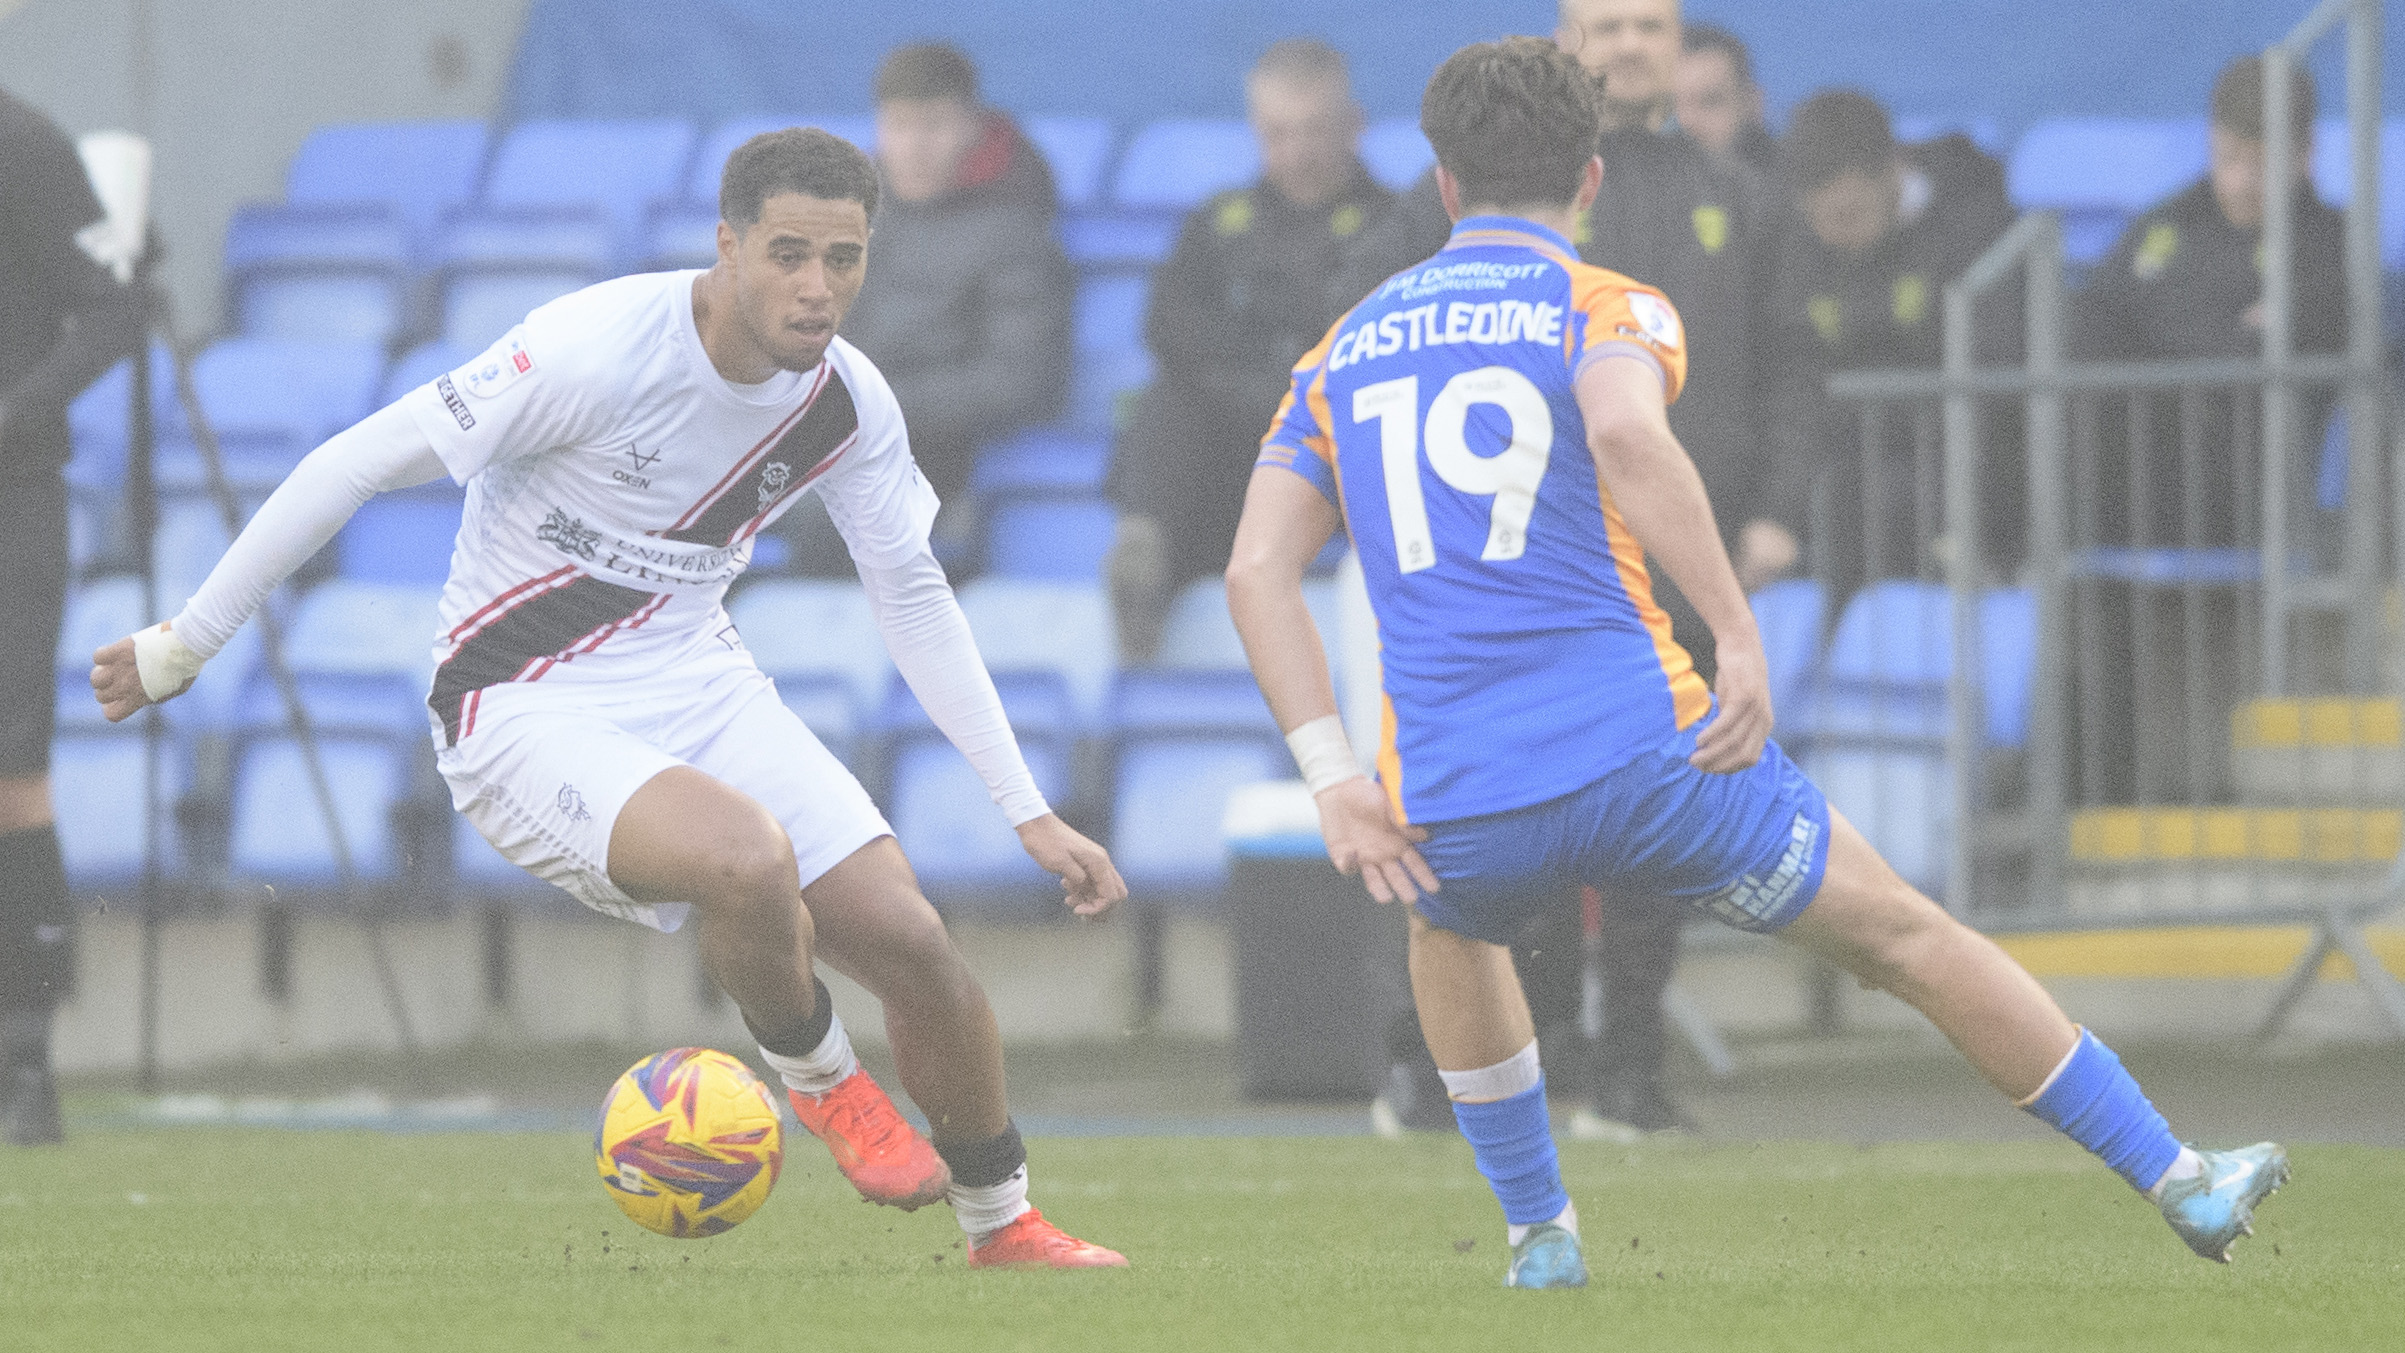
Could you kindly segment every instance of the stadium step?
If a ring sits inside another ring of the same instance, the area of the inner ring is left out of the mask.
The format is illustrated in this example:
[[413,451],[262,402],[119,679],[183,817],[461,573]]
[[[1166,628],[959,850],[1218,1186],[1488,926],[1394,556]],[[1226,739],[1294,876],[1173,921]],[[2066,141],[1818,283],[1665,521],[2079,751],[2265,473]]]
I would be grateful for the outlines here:
[[2233,769],[2242,800],[2249,803],[2313,806],[2396,803],[2405,798],[2405,707],[2396,699],[2259,699],[2240,706],[2233,714]]
[[2067,882],[2066,908],[2074,917],[2140,923],[2150,918],[2262,919],[2270,912],[2291,914],[2359,893],[2379,882],[2405,842],[2405,813],[2398,810],[2136,807],[2105,807],[2076,812],[2071,823],[2072,876]]

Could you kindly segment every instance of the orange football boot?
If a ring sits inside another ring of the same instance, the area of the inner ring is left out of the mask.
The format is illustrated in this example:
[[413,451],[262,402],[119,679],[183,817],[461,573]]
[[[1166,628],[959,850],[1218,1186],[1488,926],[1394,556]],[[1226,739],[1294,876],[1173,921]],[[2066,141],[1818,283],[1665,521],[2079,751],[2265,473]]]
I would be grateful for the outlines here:
[[905,1119],[865,1069],[858,1070],[826,1093],[815,1095],[788,1089],[789,1098],[800,1124],[825,1143],[839,1169],[867,1201],[912,1211],[944,1198],[951,1184],[950,1169],[928,1141]]
[[1118,1252],[1072,1237],[1045,1219],[1039,1211],[1031,1208],[1008,1225],[970,1248],[968,1260],[971,1267],[1026,1268],[1051,1268],[1128,1267],[1128,1260]]

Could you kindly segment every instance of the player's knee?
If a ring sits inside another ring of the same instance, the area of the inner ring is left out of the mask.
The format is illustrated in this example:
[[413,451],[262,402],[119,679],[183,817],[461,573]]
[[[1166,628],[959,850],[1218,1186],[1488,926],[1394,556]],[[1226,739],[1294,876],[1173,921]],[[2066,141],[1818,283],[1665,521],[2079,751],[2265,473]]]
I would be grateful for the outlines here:
[[1865,962],[1856,972],[1865,983],[1913,1003],[1916,996],[1941,985],[1963,931],[1960,923],[1931,904],[1890,917],[1862,946]]
[[782,907],[799,901],[799,879],[792,847],[783,829],[770,822],[736,833],[710,850],[704,871],[706,886],[705,903],[737,908]]

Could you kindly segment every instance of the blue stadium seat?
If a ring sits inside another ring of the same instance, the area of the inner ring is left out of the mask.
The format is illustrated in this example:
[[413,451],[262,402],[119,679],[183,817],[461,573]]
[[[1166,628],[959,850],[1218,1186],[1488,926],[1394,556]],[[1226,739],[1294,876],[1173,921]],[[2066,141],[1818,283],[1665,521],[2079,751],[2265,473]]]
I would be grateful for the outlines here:
[[1291,775],[1283,750],[1265,739],[1244,737],[1170,736],[1132,740],[1120,750],[1111,839],[1114,860],[1132,888],[1148,895],[1166,894],[1173,900],[1214,901],[1227,876],[1220,824],[1229,794],[1243,785]]
[[[369,413],[385,367],[381,345],[370,342],[337,343],[238,337],[216,343],[193,362],[195,393],[218,439],[228,479],[240,490],[271,489],[313,446]],[[197,449],[184,437],[162,436],[157,475],[162,488],[197,488],[205,482]]]
[[857,708],[848,679],[836,674],[790,674],[775,681],[781,702],[801,720],[829,751],[848,766],[855,765],[861,728]]
[[398,208],[417,230],[429,227],[450,207],[471,198],[484,165],[488,132],[483,121],[449,121],[342,124],[318,127],[306,138],[292,162],[286,180],[286,198],[293,203],[387,202]]
[[1109,726],[1114,736],[1124,739],[1170,735],[1258,736],[1274,746],[1283,746],[1276,723],[1250,671],[1241,669],[1160,669],[1124,671],[1113,689]]
[[71,589],[67,597],[54,663],[59,674],[89,677],[94,651],[155,622],[145,609],[141,579],[130,575],[116,575],[91,580]]
[[1074,317],[1075,361],[1071,402],[1072,423],[1091,432],[1107,432],[1119,424],[1121,406],[1151,379],[1151,355],[1144,341],[1144,321],[1150,281],[1141,275],[1112,275],[1089,278],[1079,289]]
[[1101,195],[1115,132],[1110,122],[1102,117],[1066,115],[1035,115],[1022,120],[1023,131],[1044,156],[1051,169],[1064,210],[1082,210],[1092,207]]
[[756,664],[783,688],[789,678],[837,677],[845,683],[856,709],[877,709],[893,669],[864,591],[856,582],[812,579],[769,579],[750,583],[737,592],[728,606],[730,616]]
[[1091,583],[1100,579],[1102,563],[1116,535],[1117,509],[1102,498],[1007,498],[996,505],[986,520],[986,571],[1000,577],[1072,583]]
[[79,495],[71,495],[68,504],[68,524],[70,577],[81,577],[97,557],[106,537],[106,512],[98,505]]
[[2082,118],[2042,121],[2024,133],[2008,163],[2008,185],[2013,202],[2025,210],[2055,209],[2062,212],[2066,254],[2074,263],[2091,264],[2103,259],[2131,218],[2154,203],[2186,187],[2206,170],[2206,126],[2201,118],[2164,120]]
[[988,576],[972,581],[960,589],[960,602],[988,667],[996,672],[1027,670],[1058,672],[1067,682],[1083,717],[1093,723],[1102,713],[1109,684],[1118,667],[1116,634],[1107,599],[1098,586]]
[[[60,844],[70,884],[80,892],[123,886],[141,874],[146,847],[143,805],[146,779],[144,738],[135,723],[100,731],[62,730],[52,747],[50,781]],[[161,811],[166,814],[188,785],[187,759],[179,741],[161,740]],[[174,872],[183,863],[171,816],[161,824],[162,868]]]
[[1752,594],[1749,600],[1765,648],[1774,716],[1783,717],[1795,706],[1815,668],[1819,655],[1826,613],[1825,588],[1815,579],[1794,579],[1768,585]]
[[459,348],[480,351],[505,334],[537,306],[602,279],[613,270],[617,227],[603,210],[589,205],[548,208],[477,209],[456,214],[444,226],[434,257],[443,271],[441,339]]
[[2107,546],[2075,551],[2066,562],[2069,577],[2115,581],[2142,587],[2245,586],[2261,577],[2261,551],[2238,547],[2202,547],[2192,548]]
[[[423,700],[431,679],[433,642],[438,628],[438,588],[335,580],[313,589],[294,610],[287,627],[285,655],[314,724],[351,735],[383,737],[398,747],[413,748],[427,737],[428,717]],[[282,729],[287,714],[280,693],[264,669],[254,671],[243,692],[239,723],[261,732]]]
[[[1066,744],[1084,724],[1066,680],[1058,671],[996,670],[992,677],[1014,733],[1024,740],[1044,740]],[[878,716],[879,731],[897,739],[938,737],[942,736],[907,684],[897,675],[891,682]]]
[[478,350],[457,346],[438,339],[416,346],[396,360],[386,374],[376,401],[379,407],[390,404],[416,388],[432,381],[438,376],[464,367],[478,355]]
[[1435,155],[1419,128],[1417,117],[1393,117],[1379,120],[1369,125],[1360,141],[1359,154],[1372,177],[1391,190],[1399,193],[1407,190],[1435,164]]
[[509,862],[479,834],[464,816],[454,814],[452,820],[453,880],[459,892],[482,898],[495,898],[545,904],[570,901],[565,893]]
[[633,252],[644,213],[652,202],[678,194],[697,138],[692,127],[679,119],[640,120],[537,120],[517,124],[497,147],[483,187],[482,200],[493,205],[515,207],[598,206],[609,214],[628,253]]
[[875,119],[867,115],[764,115],[733,119],[720,124],[702,137],[685,178],[682,195],[690,204],[716,206],[725,162],[734,149],[757,134],[794,127],[816,127],[831,132],[873,155],[875,143]]
[[[1223,581],[1215,576],[1189,583],[1172,603],[1156,663],[1162,669],[1248,671],[1248,661],[1228,609]],[[1305,599],[1334,665],[1342,662],[1337,648],[1337,592],[1332,578],[1306,578],[1303,587]]]
[[462,499],[450,494],[382,495],[363,505],[336,537],[343,577],[356,581],[439,587],[446,581],[463,511]]
[[[1782,716],[1779,735],[1801,745],[1848,744],[1941,746],[1951,729],[1947,688],[1952,668],[1952,600],[1944,586],[1905,580],[1871,583],[1855,595],[1841,615],[1816,679],[1806,682],[1792,724]],[[1992,589],[1980,598],[1982,704],[1988,743],[2016,748],[2026,741],[2036,650],[2035,599],[2025,588]]]
[[186,497],[164,503],[153,538],[158,597],[163,614],[172,614],[194,595],[229,547],[232,537],[215,502],[205,498]]
[[[271,734],[243,739],[236,756],[230,862],[237,875],[266,882],[307,886],[330,886],[341,882],[333,845],[297,744],[286,735]],[[325,732],[316,739],[319,753],[358,876],[370,880],[394,877],[402,864],[393,829],[393,811],[406,795],[409,761],[392,739]]]
[[1258,145],[1250,125],[1239,119],[1166,119],[1137,130],[1122,157],[1114,183],[1112,198],[1121,209],[1184,212],[1222,190],[1247,185],[1260,174]]
[[1992,590],[1980,601],[1982,694],[1988,742],[2000,747],[2019,748],[2026,745],[2034,685],[2038,636],[2036,595],[2027,588],[2012,587]]
[[971,492],[980,497],[1045,494],[1084,495],[1100,494],[1109,467],[1110,447],[1106,440],[1056,428],[1034,428],[982,448],[970,477]]
[[387,342],[404,321],[404,279],[412,264],[411,226],[395,206],[374,203],[345,205],[247,206],[238,210],[228,228],[226,259],[239,330],[247,336]]
[[1063,215],[1058,226],[1062,248],[1073,265],[1089,271],[1151,268],[1166,260],[1174,249],[1180,223],[1173,217],[1157,214],[1084,212]]
[[716,231],[720,216],[714,204],[706,206],[685,202],[665,202],[655,205],[647,217],[641,255],[641,267],[656,271],[710,267],[716,260]]
[[[956,905],[993,893],[1041,897],[1057,887],[1026,855],[1017,836],[992,801],[982,780],[954,748],[938,738],[907,740],[896,753],[887,810],[898,840],[923,885],[939,904]],[[1069,785],[1067,749],[1046,740],[1022,740],[1022,747],[1031,773],[1048,801],[1065,801]]]
[[1797,759],[1835,808],[1846,816],[1908,883],[1942,900],[1955,817],[1952,781],[1943,754],[1886,747],[1839,745],[1813,748]]
[[[83,488],[112,489],[123,480],[129,434],[131,362],[122,360],[104,373],[69,404],[68,419],[74,453],[66,472],[70,484]],[[151,348],[152,418],[161,436],[179,432],[185,424],[174,386],[173,354],[164,343],[154,339]]]

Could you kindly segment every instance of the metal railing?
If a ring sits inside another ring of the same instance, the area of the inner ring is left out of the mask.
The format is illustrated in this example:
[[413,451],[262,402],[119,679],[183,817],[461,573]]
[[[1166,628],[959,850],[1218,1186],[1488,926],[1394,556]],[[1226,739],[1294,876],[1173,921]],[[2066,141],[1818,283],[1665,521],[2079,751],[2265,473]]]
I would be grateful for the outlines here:
[[[2268,184],[2291,182],[2299,150],[2288,96],[2307,49],[2344,25],[2352,189],[2344,225],[2345,339],[2341,355],[2299,352],[2297,199],[2285,190],[2265,193],[2262,350],[2257,360],[2074,361],[2060,227],[2050,214],[2026,216],[1944,290],[1941,369],[1841,373],[1828,390],[1861,434],[1864,558],[1946,590],[1942,787],[1953,815],[1941,858],[1921,878],[1955,912],[1988,929],[2308,920],[2316,936],[2272,1014],[2276,1026],[2331,952],[2347,952],[2384,1015],[2405,1033],[2405,990],[2377,966],[2360,926],[2405,900],[2405,862],[2375,878],[2405,832],[2405,770],[2387,766],[2367,782],[2364,756],[2405,761],[2405,746],[2367,754],[2359,723],[2389,719],[2395,705],[2361,703],[2379,691],[2391,579],[2405,583],[2405,549],[2393,548],[2393,523],[2405,520],[2405,448],[2393,447],[2378,253],[2381,0],[2327,0],[2266,54]],[[1999,738],[1989,697],[2002,670],[2027,672],[2026,732]],[[2001,588],[2034,616],[2020,651],[1984,653]],[[2353,783],[2333,784],[2315,748],[2340,745],[2303,725],[2347,723]],[[1815,737],[1839,745],[1862,729],[1826,719],[1800,734],[1808,769]],[[2014,364],[1995,363],[1997,322],[2021,305]],[[2319,435],[2327,414],[2343,415],[2344,476]],[[1901,756],[1932,756],[1929,720]],[[1836,589],[1863,579],[1831,577],[1830,617],[1849,603]],[[1942,488],[1932,515],[1926,488],[1933,464]],[[1918,784],[1898,769],[1871,781]],[[2320,494],[2299,490],[2317,467]],[[2325,704],[2296,703],[2311,688]]]

